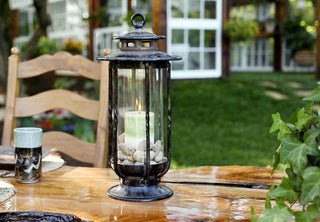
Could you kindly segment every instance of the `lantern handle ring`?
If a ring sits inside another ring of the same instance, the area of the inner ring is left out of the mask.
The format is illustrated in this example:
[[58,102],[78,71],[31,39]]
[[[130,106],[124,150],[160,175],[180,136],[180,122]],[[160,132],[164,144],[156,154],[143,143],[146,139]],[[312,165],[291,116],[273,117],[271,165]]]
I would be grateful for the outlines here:
[[[131,17],[131,22],[133,26],[137,29],[142,29],[145,23],[145,19],[146,20],[144,15],[140,13],[134,13]],[[140,17],[140,19],[138,20],[135,19],[138,18]]]

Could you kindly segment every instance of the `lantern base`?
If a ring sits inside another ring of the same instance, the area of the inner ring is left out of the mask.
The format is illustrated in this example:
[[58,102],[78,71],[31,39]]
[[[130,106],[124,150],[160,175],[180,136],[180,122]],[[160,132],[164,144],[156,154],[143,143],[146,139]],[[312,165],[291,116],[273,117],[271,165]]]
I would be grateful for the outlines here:
[[164,199],[173,195],[173,191],[169,188],[167,186],[161,185],[141,186],[135,187],[137,186],[129,186],[121,184],[120,185],[116,185],[107,190],[107,194],[111,197],[116,199],[128,201],[143,202],[154,201]]

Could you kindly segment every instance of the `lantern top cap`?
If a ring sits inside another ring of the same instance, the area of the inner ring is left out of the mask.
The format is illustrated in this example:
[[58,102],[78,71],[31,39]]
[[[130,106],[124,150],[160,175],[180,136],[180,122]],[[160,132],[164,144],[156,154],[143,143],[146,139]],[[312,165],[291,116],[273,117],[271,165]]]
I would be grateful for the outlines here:
[[154,40],[165,39],[165,36],[159,36],[149,32],[143,31],[143,29],[146,20],[144,15],[140,13],[136,13],[131,16],[131,23],[135,29],[135,30],[124,35],[120,36],[114,37],[114,39],[125,40]]
[[146,62],[168,61],[179,60],[182,58],[177,56],[172,56],[160,51],[158,51],[158,47],[157,43],[159,39],[165,39],[165,36],[158,36],[152,33],[143,31],[143,27],[145,23],[145,17],[140,13],[136,13],[132,15],[131,20],[132,25],[135,27],[135,30],[124,35],[113,38],[118,39],[120,43],[120,51],[107,56],[101,57],[96,58],[101,61],[105,60],[110,61],[133,61]]

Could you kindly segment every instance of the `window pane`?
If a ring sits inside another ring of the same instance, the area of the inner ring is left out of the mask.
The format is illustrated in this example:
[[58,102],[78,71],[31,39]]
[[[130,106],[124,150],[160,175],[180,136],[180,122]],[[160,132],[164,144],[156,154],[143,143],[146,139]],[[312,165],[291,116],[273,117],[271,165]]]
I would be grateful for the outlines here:
[[188,6],[189,10],[188,11],[188,18],[200,18],[200,1],[198,0],[189,0],[188,3],[189,3]]
[[26,11],[21,11],[19,17],[19,32],[21,36],[24,36],[29,34],[29,28],[28,19],[28,15]]
[[216,17],[216,1],[208,0],[206,1],[205,2],[205,18],[211,19],[215,19]]
[[216,40],[215,37],[216,35],[215,30],[205,30],[205,47],[215,47]]
[[183,70],[184,65],[182,61],[174,61],[176,62],[172,63],[172,70]]
[[172,32],[172,43],[175,44],[184,43],[184,30],[180,29],[173,29]]
[[216,68],[215,59],[216,61],[215,52],[205,52],[204,55],[205,60],[204,63],[205,61],[204,65],[204,69],[214,69]]
[[68,23],[66,23],[66,2],[60,1],[62,2],[55,2],[51,4],[48,4],[48,14],[50,14],[51,20],[51,22],[50,31],[54,32],[55,31],[61,31],[66,30],[66,27]]
[[189,30],[188,34],[188,38],[189,46],[192,47],[199,47],[200,45],[200,30]]
[[[171,63],[172,65],[172,70],[183,70],[184,68],[184,60],[182,59],[183,60],[178,60]],[[181,52],[173,51],[172,54],[176,56],[181,56],[183,59],[185,56],[185,55],[183,51]]]
[[188,69],[194,70],[195,69],[199,69],[200,67],[200,53],[198,52],[190,52],[189,54]]
[[171,14],[173,18],[183,18],[184,16],[183,8],[184,4],[183,5],[183,0],[174,0],[173,2],[172,0],[171,9]]

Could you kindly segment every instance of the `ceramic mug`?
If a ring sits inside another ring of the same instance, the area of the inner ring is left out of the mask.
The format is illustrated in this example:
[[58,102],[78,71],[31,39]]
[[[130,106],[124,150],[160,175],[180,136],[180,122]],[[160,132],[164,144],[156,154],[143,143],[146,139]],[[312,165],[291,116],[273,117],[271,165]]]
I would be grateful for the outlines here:
[[34,127],[22,127],[14,129],[14,137],[15,159],[15,177],[18,182],[25,183],[34,183],[40,180],[41,176],[42,164],[42,129]]

